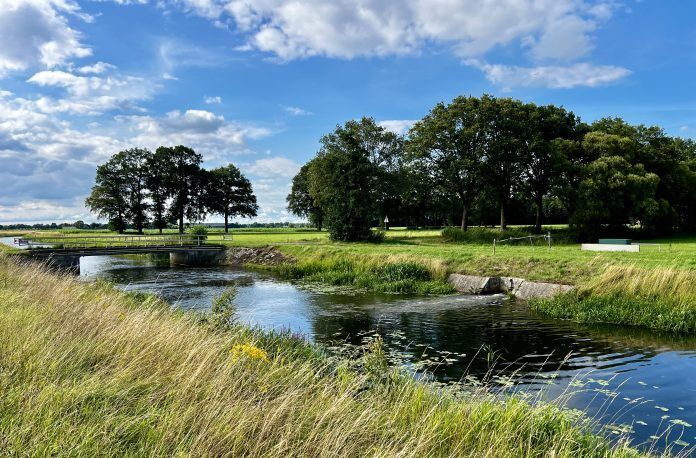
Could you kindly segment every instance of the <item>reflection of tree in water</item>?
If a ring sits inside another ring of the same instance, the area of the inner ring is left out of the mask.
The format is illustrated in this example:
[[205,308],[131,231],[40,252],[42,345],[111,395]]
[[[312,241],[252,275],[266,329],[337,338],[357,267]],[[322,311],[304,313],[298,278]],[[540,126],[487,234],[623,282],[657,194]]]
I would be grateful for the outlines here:
[[631,362],[648,360],[661,352],[671,350],[691,350],[696,347],[696,338],[686,339],[671,335],[657,335],[648,330],[624,328],[616,326],[589,326],[539,317],[522,304],[507,304],[502,305],[467,307],[459,309],[433,310],[421,313],[385,309],[388,313],[381,313],[379,308],[353,307],[340,313],[315,314],[311,318],[316,340],[328,344],[343,341],[356,345],[361,344],[363,336],[370,331],[375,331],[382,335],[388,348],[402,354],[407,362],[415,363],[425,358],[433,362],[429,368],[439,380],[458,380],[467,374],[479,378],[491,372],[497,375],[518,375],[522,380],[535,378],[538,373],[561,371],[558,377],[572,377],[576,370],[601,367],[605,370]]

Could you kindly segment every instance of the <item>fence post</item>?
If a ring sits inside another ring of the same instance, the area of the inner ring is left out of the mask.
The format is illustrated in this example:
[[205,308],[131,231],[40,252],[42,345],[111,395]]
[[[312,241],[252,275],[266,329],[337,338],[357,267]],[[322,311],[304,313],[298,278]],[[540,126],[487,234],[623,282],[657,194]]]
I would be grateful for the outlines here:
[[493,244],[493,253],[495,256],[496,252],[496,240],[494,237]]
[[551,249],[551,232],[549,231],[547,232],[548,244],[548,248]]

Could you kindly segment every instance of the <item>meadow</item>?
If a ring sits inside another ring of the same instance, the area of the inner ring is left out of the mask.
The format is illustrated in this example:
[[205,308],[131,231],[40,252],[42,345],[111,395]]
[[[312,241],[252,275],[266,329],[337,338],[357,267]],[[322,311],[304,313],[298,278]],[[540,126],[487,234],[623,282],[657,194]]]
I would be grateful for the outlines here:
[[605,438],[593,434],[582,417],[555,404],[531,403],[512,396],[494,397],[481,388],[462,393],[419,382],[387,366],[379,339],[350,361],[338,359],[292,335],[266,333],[230,322],[224,295],[217,300],[211,317],[174,311],[153,296],[124,293],[105,283],[85,284],[37,265],[22,263],[0,253],[0,393],[0,455],[50,456],[369,456],[622,457],[642,455],[621,441],[612,445]]

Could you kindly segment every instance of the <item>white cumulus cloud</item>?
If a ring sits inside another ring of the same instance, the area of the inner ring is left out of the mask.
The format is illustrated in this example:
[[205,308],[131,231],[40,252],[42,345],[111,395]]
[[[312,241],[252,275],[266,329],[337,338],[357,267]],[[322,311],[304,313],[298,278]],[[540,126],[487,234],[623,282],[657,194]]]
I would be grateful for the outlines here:
[[81,34],[68,24],[67,16],[71,15],[89,20],[90,18],[81,14],[78,4],[70,0],[3,0],[0,9],[0,77],[9,73],[38,67],[51,68],[66,63],[69,59],[90,56],[92,51],[89,47],[81,43]]

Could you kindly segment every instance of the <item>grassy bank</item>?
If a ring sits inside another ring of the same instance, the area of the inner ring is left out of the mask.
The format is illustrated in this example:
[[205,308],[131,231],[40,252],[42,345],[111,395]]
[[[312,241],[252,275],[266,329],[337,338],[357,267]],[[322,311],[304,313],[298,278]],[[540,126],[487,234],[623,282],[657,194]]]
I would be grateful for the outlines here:
[[549,299],[530,301],[532,308],[543,314],[553,317],[588,323],[612,323],[626,325],[643,326],[652,329],[680,333],[696,333],[696,270],[681,270],[665,267],[645,269],[634,266],[608,266],[602,274],[583,283],[574,291]]
[[344,286],[378,292],[432,294],[446,294],[454,292],[454,288],[446,282],[446,272],[443,266],[436,262],[413,262],[398,256],[386,256],[378,258],[370,256],[355,256],[347,258],[339,254],[317,253],[316,256],[309,255],[302,257],[295,263],[283,263],[269,268],[284,279],[304,280],[310,282],[317,282],[335,286]]
[[532,406],[513,397],[501,402],[481,393],[463,396],[416,382],[385,369],[377,345],[357,364],[330,360],[316,349],[289,336],[270,335],[236,326],[224,330],[190,315],[173,312],[153,298],[123,294],[106,285],[84,285],[69,277],[57,276],[36,267],[20,265],[0,255],[0,445],[0,455],[141,456],[366,456],[636,456],[634,449],[610,447],[604,439],[589,434],[565,412],[551,405]]

